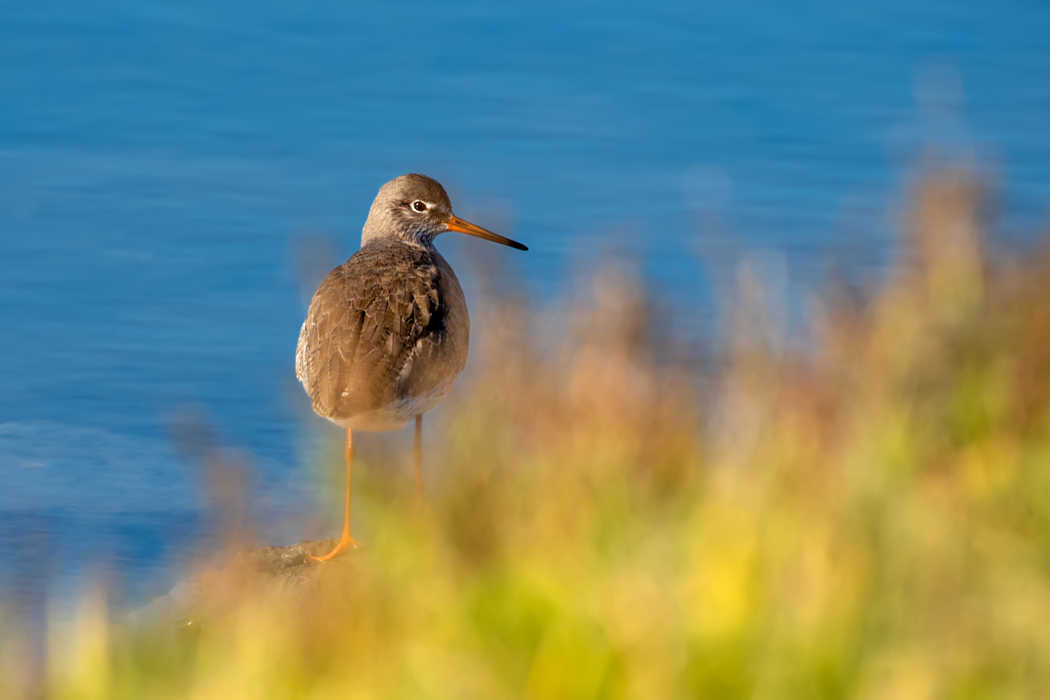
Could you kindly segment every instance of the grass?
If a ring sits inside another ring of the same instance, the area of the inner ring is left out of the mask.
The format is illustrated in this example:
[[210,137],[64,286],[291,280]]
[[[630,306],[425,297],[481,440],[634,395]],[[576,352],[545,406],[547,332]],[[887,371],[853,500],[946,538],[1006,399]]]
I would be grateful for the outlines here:
[[314,595],[291,599],[241,581],[229,594],[223,613],[185,629],[131,629],[113,622],[97,599],[85,601],[76,620],[53,627],[43,668],[27,672],[30,651],[0,640],[0,696],[16,698],[839,698],[1032,698],[1050,693],[1050,304],[1046,303],[1050,252],[1038,247],[1022,256],[988,252],[980,184],[963,173],[945,173],[917,186],[897,259],[875,289],[825,293],[796,342],[780,344],[764,322],[762,288],[743,275],[735,323],[721,340],[718,369],[701,394],[697,367],[669,352],[680,340],[656,333],[643,294],[613,278],[599,278],[593,297],[576,307],[561,342],[545,342],[542,322],[511,302],[477,315],[473,380],[445,410],[442,440],[432,440],[428,460],[439,471],[423,513],[363,468],[355,534],[368,545],[339,560]]

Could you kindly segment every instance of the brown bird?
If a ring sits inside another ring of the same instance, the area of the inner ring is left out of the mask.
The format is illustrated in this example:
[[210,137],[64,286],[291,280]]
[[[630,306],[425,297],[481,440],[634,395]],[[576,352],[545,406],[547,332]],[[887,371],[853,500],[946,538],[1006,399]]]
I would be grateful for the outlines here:
[[436,236],[447,231],[456,231],[526,251],[526,246],[456,217],[444,188],[435,179],[419,174],[406,174],[381,186],[363,228],[360,250],[328,274],[314,295],[299,337],[295,371],[311,400],[315,412],[346,429],[346,459],[347,475],[343,534],[336,548],[317,560],[326,561],[356,544],[350,534],[350,484],[354,456],[353,431],[396,431],[415,419],[413,454],[418,497],[422,499],[422,415],[443,400],[467,362],[469,319],[463,291],[450,265],[433,246]]

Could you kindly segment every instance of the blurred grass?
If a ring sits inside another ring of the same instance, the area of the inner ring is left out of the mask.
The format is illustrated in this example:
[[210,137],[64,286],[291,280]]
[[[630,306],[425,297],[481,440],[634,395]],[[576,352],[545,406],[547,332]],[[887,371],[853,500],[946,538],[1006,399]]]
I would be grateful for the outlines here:
[[86,600],[77,619],[52,626],[44,666],[32,673],[31,651],[0,640],[0,693],[3,697],[124,698],[1031,698],[1050,694],[1050,400],[1050,246],[1016,256],[987,252],[982,187],[968,174],[948,172],[917,185],[897,259],[879,287],[856,293],[830,289],[815,305],[803,340],[787,344],[775,336],[775,300],[743,269],[733,326],[722,340],[718,372],[701,397],[696,367],[673,352],[679,341],[654,322],[642,292],[617,275],[598,278],[592,295],[573,310],[557,343],[525,306],[508,302],[477,313],[473,380],[447,408],[428,446],[428,464],[436,471],[425,512],[390,494],[367,465],[357,472],[356,535],[368,545],[333,563],[316,593],[292,600],[242,580],[231,589],[221,614],[182,630],[128,628],[110,620],[100,600]]

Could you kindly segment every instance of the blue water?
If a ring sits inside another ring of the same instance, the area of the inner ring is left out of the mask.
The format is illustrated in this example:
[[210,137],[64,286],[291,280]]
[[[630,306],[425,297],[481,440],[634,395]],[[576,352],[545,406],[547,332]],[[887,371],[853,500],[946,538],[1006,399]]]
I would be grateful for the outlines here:
[[165,592],[177,574],[170,568],[214,534],[193,460],[180,452],[170,436],[189,405],[217,432],[216,442],[250,455],[259,500],[287,542],[305,536],[315,488],[301,455],[303,402],[294,379],[293,359],[307,280],[353,253],[370,200],[381,183],[405,171],[427,172],[447,184],[459,215],[528,243],[531,252],[479,251],[485,243],[445,236],[439,244],[460,271],[480,254],[509,262],[535,294],[555,294],[588,251],[604,248],[636,257],[656,289],[692,309],[705,307],[715,281],[698,259],[711,248],[760,249],[785,261],[795,293],[817,278],[829,252],[846,257],[858,275],[883,263],[908,169],[925,149],[981,164],[1000,184],[1007,232],[1031,229],[1050,216],[1050,9],[1044,2],[886,2],[877,8],[826,0],[784,6],[780,3],[532,3],[514,7],[481,1],[415,4],[152,2],[71,3],[0,1],[0,550],[0,586],[37,592],[102,556],[138,599]]

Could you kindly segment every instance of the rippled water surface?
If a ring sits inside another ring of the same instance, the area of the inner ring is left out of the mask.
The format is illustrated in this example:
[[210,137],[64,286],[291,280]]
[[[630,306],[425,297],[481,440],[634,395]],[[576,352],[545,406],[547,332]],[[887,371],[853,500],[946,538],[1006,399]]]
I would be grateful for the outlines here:
[[712,285],[696,257],[714,236],[782,258],[795,291],[818,274],[827,251],[843,255],[859,270],[876,269],[887,253],[891,205],[900,198],[906,168],[924,148],[985,164],[1002,186],[1006,231],[1031,229],[1050,214],[1050,5],[1043,3],[890,2],[877,9],[821,0],[786,9],[773,2],[732,9],[712,3],[534,3],[514,8],[479,2],[409,4],[113,2],[93,5],[9,0],[0,4],[0,543],[0,586],[34,594],[104,558],[138,601],[171,587],[170,567],[212,532],[192,462],[170,438],[191,405],[225,444],[252,456],[256,504],[279,538],[302,539],[315,492],[300,454],[302,401],[294,379],[294,348],[303,314],[302,259],[331,268],[354,251],[367,208],[379,185],[401,172],[423,171],[445,182],[460,215],[524,241],[531,252],[483,251],[475,240],[440,240],[472,296],[471,260],[480,255],[509,260],[535,296],[555,295],[589,251],[610,249],[642,259],[647,278],[679,309],[705,309]]

